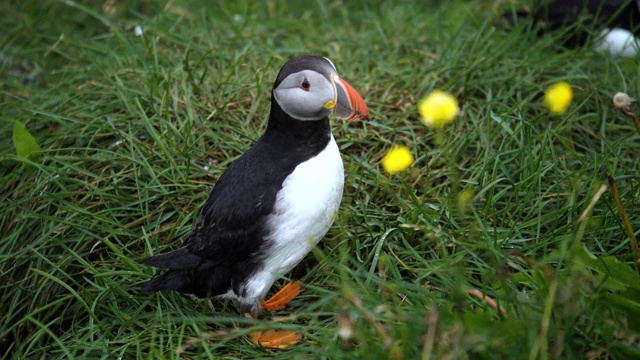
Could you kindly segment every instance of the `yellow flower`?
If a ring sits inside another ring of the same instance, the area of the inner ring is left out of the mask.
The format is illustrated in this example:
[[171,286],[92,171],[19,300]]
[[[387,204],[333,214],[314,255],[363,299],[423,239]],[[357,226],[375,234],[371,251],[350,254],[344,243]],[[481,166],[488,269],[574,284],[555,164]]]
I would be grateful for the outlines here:
[[473,199],[474,195],[473,190],[469,189],[464,189],[457,194],[457,204],[458,210],[460,214],[464,214],[469,208],[471,204],[471,200]]
[[428,126],[436,129],[441,128],[453,121],[455,117],[460,111],[457,100],[449,93],[438,90],[434,90],[418,103],[418,110],[422,118],[423,123]]
[[406,170],[410,166],[413,164],[414,158],[410,150],[406,146],[400,145],[395,145],[382,159],[382,166],[387,173],[392,174]]
[[551,85],[545,90],[544,97],[544,104],[548,109],[551,113],[560,114],[566,112],[572,100],[573,94],[571,86],[567,82],[561,81]]

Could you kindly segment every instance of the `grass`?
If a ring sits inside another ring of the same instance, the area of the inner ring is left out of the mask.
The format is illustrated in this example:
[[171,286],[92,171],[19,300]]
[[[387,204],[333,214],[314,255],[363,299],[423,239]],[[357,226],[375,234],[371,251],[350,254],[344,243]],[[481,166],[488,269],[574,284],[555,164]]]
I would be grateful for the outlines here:
[[[605,191],[584,222],[577,220],[610,175],[615,181],[636,237],[640,231],[640,141],[632,121],[611,108],[611,96],[620,90],[638,98],[640,79],[638,59],[614,59],[585,49],[566,50],[558,47],[560,34],[538,38],[520,31],[502,31],[490,1],[389,3],[349,2],[286,2],[124,1],[3,1],[0,40],[0,198],[1,358],[411,358],[434,359],[495,358],[632,358],[640,355],[640,278],[628,234],[611,191]],[[304,52],[328,56],[367,101],[373,119],[367,123],[332,122],[346,164],[345,195],[338,219],[320,247],[289,276],[302,279],[306,290],[288,307],[253,324],[246,320],[234,303],[222,300],[197,302],[176,293],[143,295],[137,290],[155,271],[139,263],[142,258],[177,247],[189,230],[212,185],[228,165],[259,137],[266,124],[271,83],[285,59]],[[436,87],[453,93],[461,103],[463,113],[452,125],[437,133],[420,124],[415,104]],[[286,328],[306,334],[304,343],[284,350],[262,349],[251,344],[246,335],[257,328]],[[544,88],[561,79],[573,85],[576,99],[566,114],[550,115],[540,102]],[[378,161],[394,143],[410,146],[417,160],[410,170],[390,177],[382,171]],[[24,123],[43,149],[40,159],[17,157],[10,137],[14,120]],[[508,317],[469,293],[472,288],[496,300]],[[474,191],[470,203],[457,206],[458,194],[465,189]],[[145,31],[142,37],[133,33],[137,24]]]

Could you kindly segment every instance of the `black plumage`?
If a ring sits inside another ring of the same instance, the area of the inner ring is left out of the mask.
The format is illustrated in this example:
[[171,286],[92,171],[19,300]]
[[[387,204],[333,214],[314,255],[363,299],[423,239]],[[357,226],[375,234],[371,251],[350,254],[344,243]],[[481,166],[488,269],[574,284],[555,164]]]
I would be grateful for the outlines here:
[[[241,298],[243,290],[242,285],[260,265],[270,245],[265,239],[269,231],[266,220],[273,211],[276,197],[284,181],[299,164],[315,156],[326,148],[331,138],[329,120],[326,116],[319,120],[301,122],[285,113],[272,94],[270,115],[266,131],[250,149],[231,164],[219,179],[201,210],[193,228],[180,248],[172,252],[144,259],[145,264],[168,270],[143,284],[142,292],[170,290],[206,297],[224,294],[231,290]],[[312,69],[325,73],[327,59],[315,57],[300,57],[288,62],[281,70],[274,84],[274,89],[289,74],[305,69]],[[254,302],[242,304],[245,310],[257,317],[260,307]],[[320,60],[325,66],[318,67]]]
[[514,12],[505,12],[504,17],[511,26],[525,18],[534,18],[534,30],[541,34],[564,29],[568,30],[564,39],[564,45],[568,47],[575,47],[584,45],[590,39],[599,36],[601,31],[606,28],[619,28],[627,30],[640,36],[640,0],[551,0],[542,2],[540,6],[532,12],[521,10]]
[[254,146],[232,163],[219,179],[201,210],[195,225],[182,246],[176,251],[144,259],[145,264],[170,270],[166,273],[147,282],[141,289],[146,292],[169,290],[192,294],[201,297],[220,295],[235,285],[234,291],[240,292],[238,285],[249,276],[269,244],[262,244],[266,229],[264,222],[273,209],[277,192],[281,189],[283,181],[299,164],[320,152],[328,143],[330,136],[329,119],[302,122],[292,119],[280,109],[279,105],[272,99],[272,110],[267,130]]

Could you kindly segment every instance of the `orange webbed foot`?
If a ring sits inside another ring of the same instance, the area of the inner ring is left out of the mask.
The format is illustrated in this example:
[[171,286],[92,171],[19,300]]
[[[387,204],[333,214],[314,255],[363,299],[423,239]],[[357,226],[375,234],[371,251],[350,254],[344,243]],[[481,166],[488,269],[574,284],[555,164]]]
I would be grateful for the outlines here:
[[283,349],[296,344],[302,340],[302,335],[289,330],[268,330],[266,331],[260,331],[252,332],[250,335],[251,340],[255,343],[264,347],[275,348]]
[[295,281],[286,285],[269,299],[265,301],[264,299],[261,303],[262,308],[270,311],[279,310],[283,308],[293,300],[302,290],[300,281]]
[[[250,333],[250,337],[253,342],[263,347],[283,349],[296,344],[302,340],[302,335],[289,330],[267,330],[265,331],[258,331]],[[282,309],[294,299],[302,290],[300,280],[286,285],[269,299],[261,301],[261,307],[269,311],[273,311]]]

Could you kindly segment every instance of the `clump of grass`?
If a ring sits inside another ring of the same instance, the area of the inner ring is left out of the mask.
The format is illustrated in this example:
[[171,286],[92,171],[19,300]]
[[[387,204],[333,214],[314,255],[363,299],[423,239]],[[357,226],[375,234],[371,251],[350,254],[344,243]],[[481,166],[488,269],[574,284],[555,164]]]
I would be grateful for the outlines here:
[[[285,4],[279,1],[222,3],[107,2],[110,7],[90,7],[72,2],[21,2],[0,4],[4,32],[1,36],[0,93],[5,104],[0,111],[0,203],[0,266],[3,321],[0,325],[0,347],[3,358],[70,357],[250,357],[485,358],[638,357],[640,283],[625,227],[610,192],[604,192],[583,221],[577,221],[609,174],[615,180],[632,229],[639,230],[638,138],[632,124],[611,108],[611,95],[619,91],[638,95],[638,60],[614,60],[584,49],[557,51],[558,34],[540,38],[518,31],[506,32],[494,27],[490,2],[446,2],[390,4]],[[343,76],[364,95],[374,119],[367,123],[333,123],[334,130],[345,159],[346,187],[340,215],[323,245],[292,274],[302,279],[307,289],[287,310],[267,315],[255,325],[243,318],[234,303],[217,300],[196,302],[177,294],[140,295],[138,288],[154,271],[138,263],[143,257],[177,247],[188,231],[211,186],[228,165],[254,142],[265,127],[270,86],[282,62],[302,52],[330,56]],[[436,87],[454,94],[461,104],[461,116],[437,135],[419,123],[416,102]],[[305,334],[306,342],[285,350],[260,349],[250,343],[247,333],[266,327],[291,329]],[[549,115],[542,103],[543,89],[561,79],[573,85],[576,99],[565,115]],[[9,134],[15,119],[26,125],[44,150],[38,162],[15,157]],[[416,163],[407,172],[388,176],[378,163],[392,143],[410,146]],[[466,189],[475,194],[463,211],[458,211],[456,196]],[[471,288],[496,301],[496,305],[469,294]],[[134,35],[135,25],[143,27],[143,36]]]

